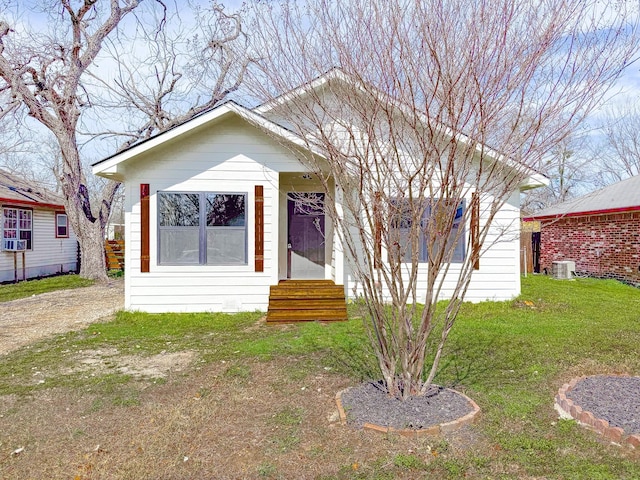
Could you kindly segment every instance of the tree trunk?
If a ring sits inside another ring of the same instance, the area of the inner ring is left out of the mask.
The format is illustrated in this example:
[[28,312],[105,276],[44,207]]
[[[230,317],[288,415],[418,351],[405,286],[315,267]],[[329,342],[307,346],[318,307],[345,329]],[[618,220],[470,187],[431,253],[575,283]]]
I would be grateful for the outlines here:
[[80,276],[100,282],[106,282],[108,279],[106,268],[104,244],[104,228],[101,227],[99,221],[91,222],[85,218],[81,218],[75,231],[80,245]]

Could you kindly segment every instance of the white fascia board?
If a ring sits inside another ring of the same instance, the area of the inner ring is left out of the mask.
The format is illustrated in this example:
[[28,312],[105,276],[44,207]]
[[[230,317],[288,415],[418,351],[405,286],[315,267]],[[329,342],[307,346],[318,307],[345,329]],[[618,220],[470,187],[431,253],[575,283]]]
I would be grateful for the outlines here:
[[117,166],[122,163],[147,151],[151,150],[176,138],[200,126],[219,118],[232,111],[231,104],[224,104],[208,112],[196,117],[178,126],[131,147],[118,154],[104,160],[98,162],[92,166],[92,172],[97,175],[106,174],[112,177],[117,170]]
[[267,131],[287,142],[298,147],[309,151],[315,155],[322,158],[326,158],[323,153],[308,142],[295,133],[269,120],[256,112],[240,106],[236,104],[231,104],[230,107],[237,115],[259,128]]
[[122,175],[117,166],[128,160],[173,140],[190,131],[229,114],[235,114],[257,127],[268,131],[289,143],[306,150],[310,150],[313,154],[324,158],[324,156],[318,149],[312,148],[299,136],[254,112],[233,102],[228,102],[208,112],[143,142],[111,157],[92,165],[92,172],[97,175],[120,180]]
[[521,192],[532,189],[548,186],[550,182],[550,179],[542,174],[538,173],[535,173],[520,183],[519,188]]
[[92,168],[92,174],[97,175],[116,181],[120,181],[119,182],[123,181],[123,176],[122,171],[118,169],[118,165],[114,164],[107,167],[103,168],[98,171],[95,165]]
[[333,79],[339,79],[351,84],[354,80],[350,80],[345,73],[338,69],[335,68],[307,83],[264,103],[253,109],[253,111],[261,115],[269,112],[278,106],[288,103],[293,99],[304,95],[308,92],[315,90],[327,83]]

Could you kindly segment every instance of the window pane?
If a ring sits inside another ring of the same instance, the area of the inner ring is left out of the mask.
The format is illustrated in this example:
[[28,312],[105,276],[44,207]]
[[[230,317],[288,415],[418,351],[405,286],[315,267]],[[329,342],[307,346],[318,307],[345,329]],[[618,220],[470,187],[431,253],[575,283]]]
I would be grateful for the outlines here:
[[32,212],[30,211],[24,210],[20,210],[19,213],[19,217],[20,229],[31,229],[31,218]]
[[[403,228],[399,229],[399,238],[399,242],[400,248],[404,250],[403,261],[408,263],[412,261],[412,248],[410,238],[410,233],[411,233],[409,228]],[[421,261],[420,257],[417,261]]]
[[[451,263],[460,263],[464,261],[465,251],[465,240],[463,219],[465,204],[464,200],[462,200],[455,212],[454,222],[446,239],[442,237],[438,237],[436,244],[430,246],[425,244],[428,249],[426,257],[427,259],[429,254],[435,255],[440,248],[444,247],[448,251],[452,249]],[[434,225],[438,226],[438,219],[434,219]],[[453,242],[455,241],[459,231],[461,232],[455,244]],[[444,222],[446,218],[440,220],[440,222]]]
[[31,230],[21,230],[20,233],[20,239],[22,240],[26,240],[26,247],[28,250],[32,249],[31,232]]
[[159,262],[162,264],[199,264],[199,230],[197,229],[161,229],[159,233],[160,237],[160,258]]
[[[418,235],[418,247],[417,262],[425,262],[427,259],[427,250],[425,232],[428,227],[428,222],[430,214],[430,206],[429,199],[415,199],[411,201],[408,199],[394,199],[391,203],[391,211],[392,227],[396,234],[394,241],[400,245],[402,257],[402,261],[408,263],[412,261],[412,248],[411,235]],[[414,221],[419,221],[419,226],[413,231]]]
[[13,209],[4,209],[4,228],[17,228],[17,210]]
[[[436,199],[425,199],[420,230],[416,233],[420,234],[420,250],[417,261],[426,262],[430,255],[435,255],[445,242],[447,248],[453,247],[453,255],[451,261],[455,263],[463,262],[465,254],[464,216],[465,209],[465,200],[461,201],[456,210],[452,229],[447,237],[443,238],[436,234],[435,241],[430,245],[429,231],[436,232],[440,231],[447,222],[448,211],[444,210],[440,219],[435,211]],[[407,262],[411,260],[410,230],[413,223],[412,213],[409,202],[405,199],[397,199],[392,202],[392,225],[398,236],[398,242],[404,249],[403,261]],[[452,244],[459,229],[461,233],[455,245]],[[446,209],[446,204],[441,207]],[[420,208],[422,206],[415,204]]]
[[245,226],[245,195],[231,194],[206,194],[206,207],[207,227],[218,226]]
[[56,217],[56,235],[59,237],[64,237],[68,236],[67,229],[68,218],[66,214],[57,214]]
[[160,226],[186,226],[190,227],[199,225],[199,194],[167,193],[158,193],[158,205]]
[[209,228],[207,231],[207,264],[246,264],[246,229],[242,228]]
[[465,207],[465,202],[463,199],[456,211],[453,228],[450,235],[449,244],[453,241],[460,230],[460,235],[454,249],[452,260],[455,263],[463,263],[465,256],[465,234],[463,218]]

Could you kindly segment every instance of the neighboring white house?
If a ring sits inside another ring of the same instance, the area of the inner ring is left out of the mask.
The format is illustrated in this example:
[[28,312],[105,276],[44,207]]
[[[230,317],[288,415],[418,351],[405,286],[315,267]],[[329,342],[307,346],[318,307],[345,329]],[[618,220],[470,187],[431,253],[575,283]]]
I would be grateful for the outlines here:
[[[95,174],[123,182],[125,187],[125,236],[127,240],[125,282],[125,308],[150,312],[247,311],[268,309],[270,287],[285,279],[327,279],[344,286],[348,298],[358,286],[331,221],[318,209],[301,208],[309,197],[320,196],[321,185],[284,143],[303,149],[300,138],[268,118],[268,113],[260,109],[250,110],[232,102],[227,102],[181,125],[98,162],[92,167]],[[500,224],[501,242],[489,242],[481,254],[481,267],[474,272],[466,300],[510,299],[520,293],[519,238],[519,195],[516,191],[504,206],[495,221]],[[542,185],[544,180],[533,172],[523,189]]]
[[0,170],[0,208],[2,216],[2,243],[0,247],[0,283],[76,271],[78,264],[78,251],[76,237],[69,227],[69,222],[60,198],[49,192],[5,172]]

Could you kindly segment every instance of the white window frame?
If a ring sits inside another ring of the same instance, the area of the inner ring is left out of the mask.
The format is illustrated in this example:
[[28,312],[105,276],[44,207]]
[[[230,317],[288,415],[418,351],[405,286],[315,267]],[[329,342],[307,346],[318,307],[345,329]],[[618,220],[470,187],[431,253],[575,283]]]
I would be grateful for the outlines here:
[[[61,212],[56,212],[55,217],[55,238],[69,238],[69,229],[68,214]],[[65,234],[60,234],[59,229],[62,227],[59,223],[59,219],[64,218],[64,224]]]
[[[2,248],[4,248],[5,240],[26,240],[26,250],[33,250],[33,210],[16,207],[6,206],[2,206]],[[24,234],[28,232],[28,236]]]
[[[184,191],[158,191],[157,196],[157,257],[158,265],[215,266],[248,266],[248,204],[249,196],[247,192],[201,191],[196,192]],[[161,199],[162,195],[197,195],[199,199],[198,220],[198,226],[162,226]],[[206,217],[207,213],[207,197],[211,195],[235,195],[244,197],[244,219],[242,225],[226,226],[208,226]],[[173,231],[177,232],[182,231],[186,232],[190,229],[198,231],[198,250],[197,261],[172,261],[162,260],[162,241],[163,233]],[[209,233],[215,235],[216,231],[226,232],[239,231],[243,232],[244,242],[241,261],[235,261],[212,262],[207,259],[207,238]]]

